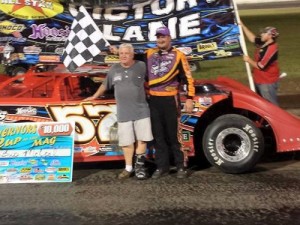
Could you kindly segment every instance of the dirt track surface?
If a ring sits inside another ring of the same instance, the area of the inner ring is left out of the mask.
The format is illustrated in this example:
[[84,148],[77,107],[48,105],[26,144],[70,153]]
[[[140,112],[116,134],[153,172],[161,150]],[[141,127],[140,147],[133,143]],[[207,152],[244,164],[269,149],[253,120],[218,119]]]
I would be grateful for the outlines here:
[[65,224],[82,225],[107,225],[128,224],[133,225],[137,224],[174,225],[178,224],[201,225],[234,224],[252,225],[256,224],[285,225],[298,225],[300,220],[300,160],[294,155],[288,155],[287,160],[260,163],[252,173],[240,175],[225,174],[213,168],[199,169],[191,168],[189,178],[182,180],[177,179],[173,174],[158,180],[137,181],[133,178],[125,181],[116,180],[116,174],[120,172],[121,168],[108,168],[102,164],[97,164],[92,167],[83,166],[77,166],[74,171],[74,181],[70,183],[32,184],[1,184],[0,225],[61,225]]

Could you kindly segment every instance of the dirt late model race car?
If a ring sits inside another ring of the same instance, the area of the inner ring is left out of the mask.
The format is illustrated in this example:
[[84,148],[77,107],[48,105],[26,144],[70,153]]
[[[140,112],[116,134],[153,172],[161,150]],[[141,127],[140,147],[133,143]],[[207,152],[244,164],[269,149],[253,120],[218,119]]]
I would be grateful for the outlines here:
[[[204,158],[225,173],[243,173],[252,169],[261,158],[265,150],[280,152],[296,151],[300,149],[300,119],[263,99],[247,87],[231,79],[223,77],[212,80],[195,80],[196,95],[193,100],[194,104],[193,114],[185,113],[182,108],[182,114],[180,120],[180,130],[182,145],[182,149],[188,157]],[[75,137],[74,162],[81,162],[123,160],[123,154],[118,146],[117,133],[116,105],[113,93],[109,92],[97,100],[87,102],[83,100],[94,93],[105,77],[108,68],[104,66],[83,66],[73,73],[68,72],[63,65],[37,65],[28,70],[25,74],[11,78],[4,76],[0,76],[1,81],[0,88],[0,123],[35,122],[41,122],[56,121],[61,122],[74,121],[76,133]],[[185,95],[183,91],[180,96],[182,105],[185,101]]]

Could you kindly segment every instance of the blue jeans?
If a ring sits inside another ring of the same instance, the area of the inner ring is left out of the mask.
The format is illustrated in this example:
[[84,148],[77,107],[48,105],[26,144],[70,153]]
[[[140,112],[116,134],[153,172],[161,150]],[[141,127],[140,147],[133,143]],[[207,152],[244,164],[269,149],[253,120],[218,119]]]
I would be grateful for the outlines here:
[[268,84],[255,84],[256,92],[257,90],[258,94],[267,100],[276,105],[280,105],[278,103],[277,93],[278,85],[279,87],[278,82],[274,82],[276,83]]

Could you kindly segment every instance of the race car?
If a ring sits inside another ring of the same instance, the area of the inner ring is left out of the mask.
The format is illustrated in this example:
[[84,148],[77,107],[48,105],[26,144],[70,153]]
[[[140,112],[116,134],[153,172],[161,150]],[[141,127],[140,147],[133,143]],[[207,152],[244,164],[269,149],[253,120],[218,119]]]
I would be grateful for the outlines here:
[[[187,158],[193,157],[206,160],[223,172],[236,174],[250,171],[262,157],[265,151],[286,152],[300,150],[300,118],[289,113],[263,99],[241,83],[226,77],[218,77],[217,79],[207,80],[195,80],[196,95],[193,99],[194,103],[193,113],[185,113],[183,106],[180,121],[180,129],[182,148]],[[0,77],[0,123],[37,122],[55,121],[60,122],[75,121],[75,133],[74,162],[110,161],[115,160],[124,160],[121,150],[118,146],[116,110],[116,105],[113,92],[109,92],[94,101],[83,101],[87,96],[92,95],[104,79],[109,68],[104,65],[86,65],[71,73],[61,64],[42,64],[31,67],[24,75],[14,77]],[[180,90],[180,99],[182,106],[186,100],[184,90]],[[156,152],[150,145],[148,150],[149,156]]]

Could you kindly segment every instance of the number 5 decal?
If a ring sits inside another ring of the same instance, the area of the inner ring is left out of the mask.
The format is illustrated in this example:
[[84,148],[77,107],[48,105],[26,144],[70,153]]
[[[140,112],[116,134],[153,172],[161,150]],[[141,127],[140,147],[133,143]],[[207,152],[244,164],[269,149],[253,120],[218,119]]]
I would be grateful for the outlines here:
[[75,141],[77,144],[80,143],[82,144],[90,142],[92,139],[96,137],[99,143],[108,142],[110,141],[109,136],[109,132],[110,128],[114,125],[117,120],[116,115],[116,105],[100,105],[82,104],[84,105],[62,106],[49,106],[48,109],[54,121],[63,122],[75,121],[75,131],[76,129]]

